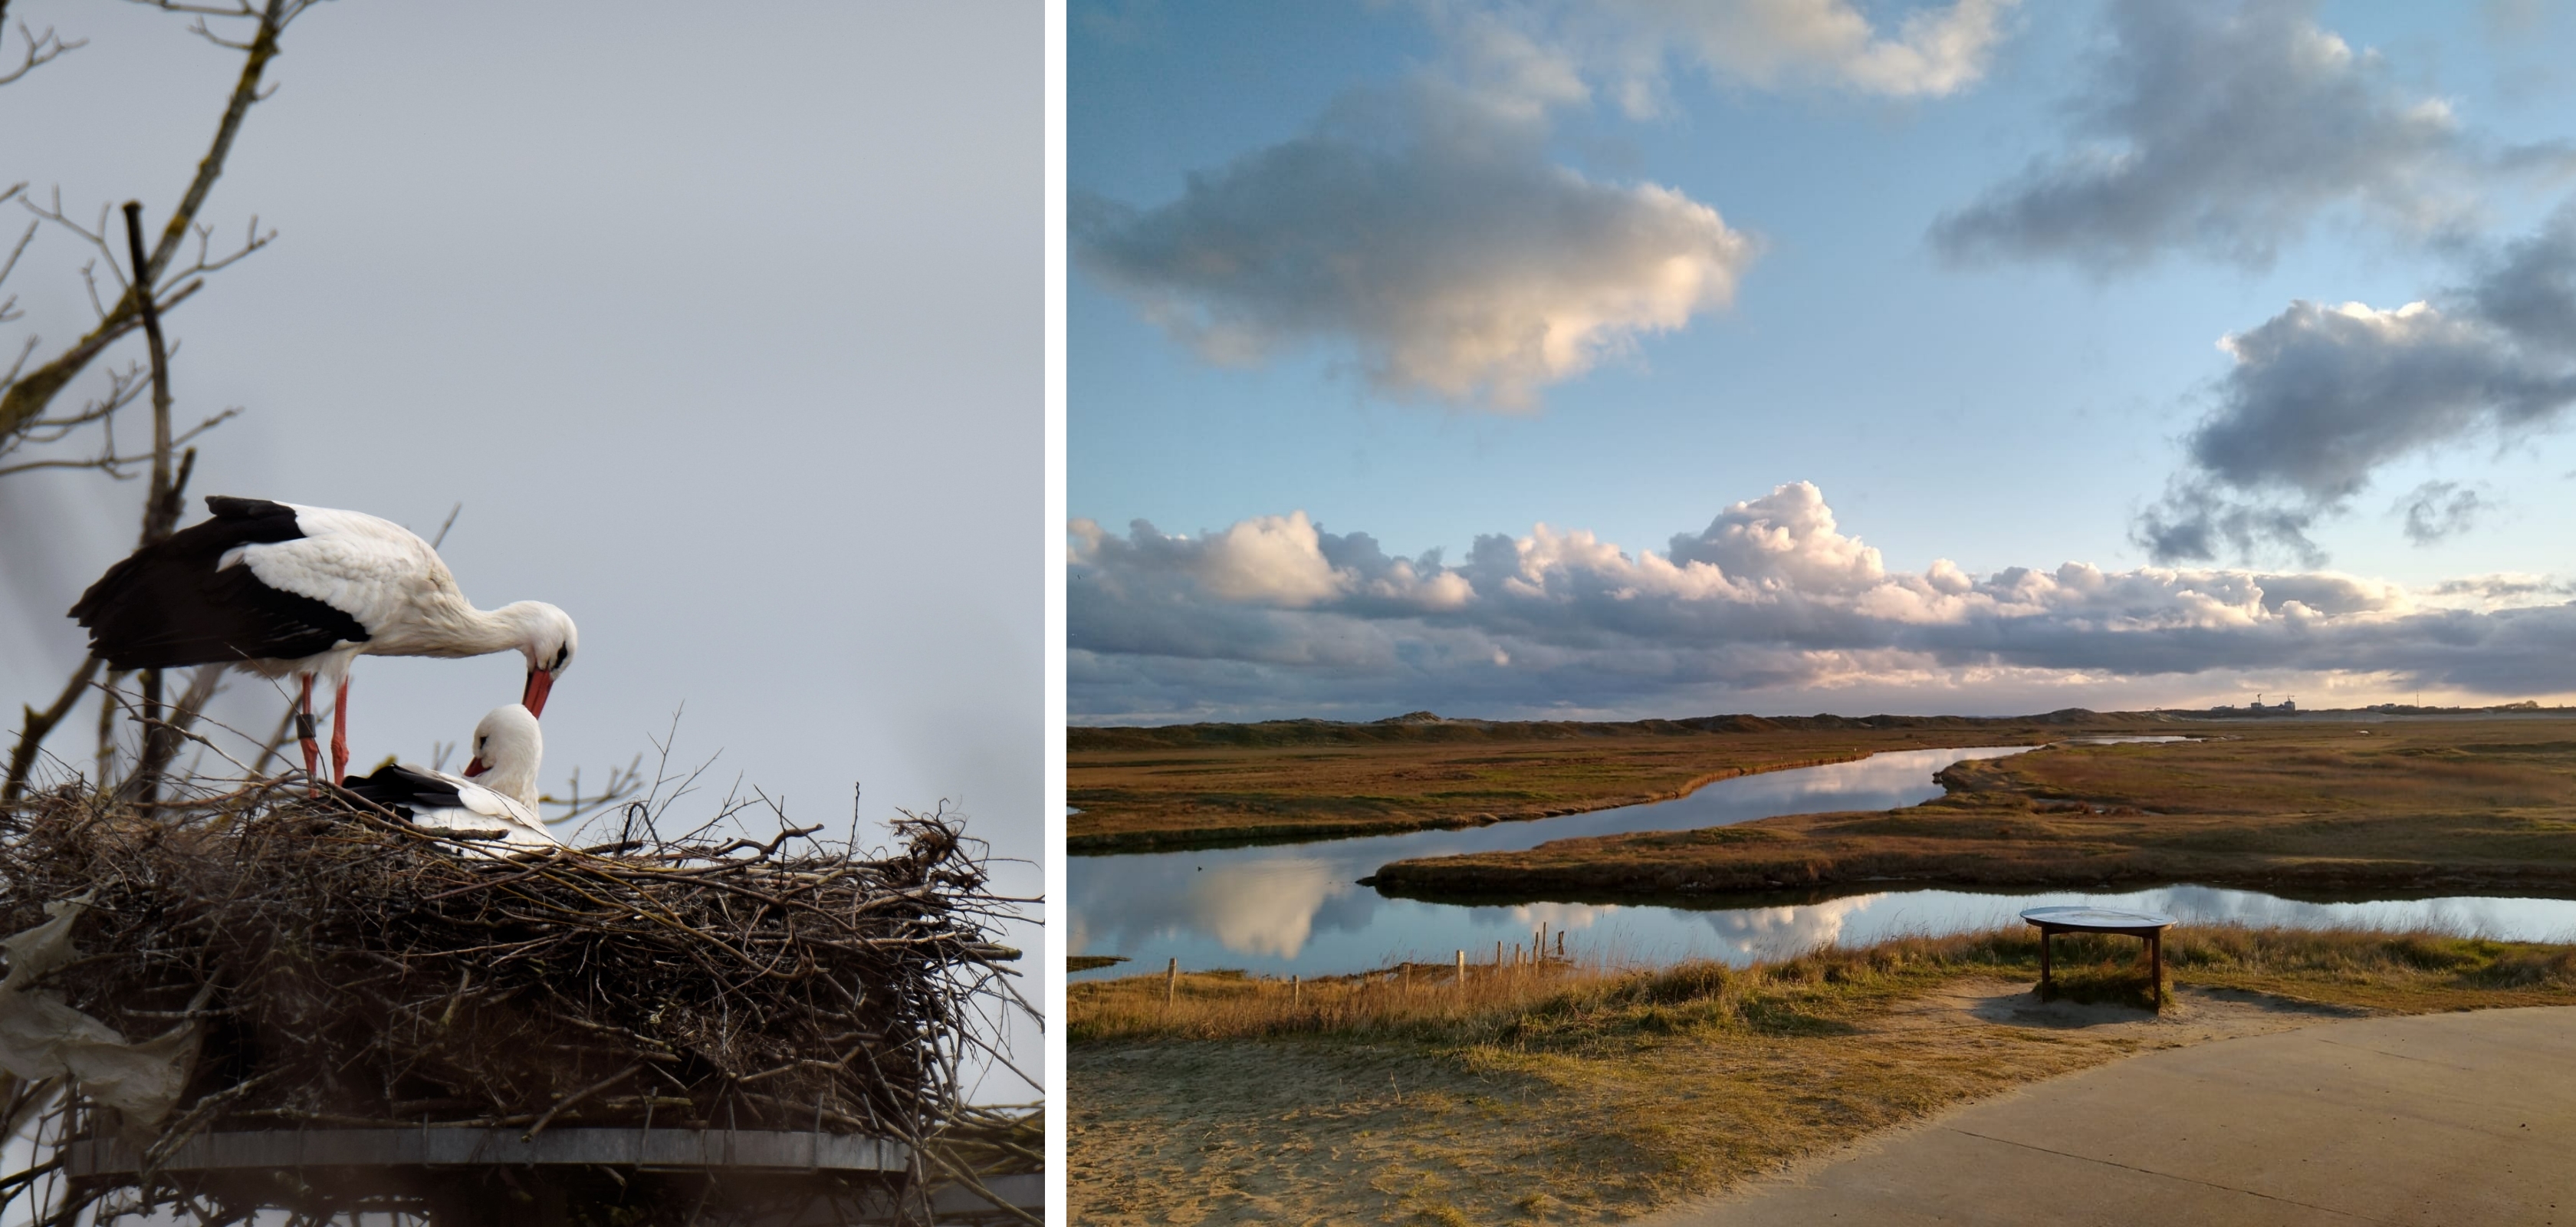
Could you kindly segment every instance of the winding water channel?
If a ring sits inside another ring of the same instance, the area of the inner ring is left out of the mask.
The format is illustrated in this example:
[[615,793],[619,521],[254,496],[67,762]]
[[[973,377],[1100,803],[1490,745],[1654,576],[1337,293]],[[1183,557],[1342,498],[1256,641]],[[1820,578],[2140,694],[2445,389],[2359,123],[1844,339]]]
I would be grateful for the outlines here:
[[1738,964],[1784,957],[1827,943],[1862,945],[1894,936],[1969,931],[2009,923],[2022,908],[2052,904],[2101,904],[2166,912],[2185,921],[2290,926],[2423,927],[2513,940],[2576,941],[2576,900],[2471,896],[2325,903],[2190,885],[2118,893],[2052,892],[2034,894],[1917,890],[1850,895],[1813,903],[1703,908],[1539,902],[1476,906],[1392,898],[1355,882],[1392,860],[1466,852],[1522,849],[1565,837],[1718,826],[1789,813],[1885,809],[1914,805],[1941,795],[1932,775],[1955,761],[2020,754],[2031,746],[1891,751],[1855,762],[1738,777],[1713,783],[1681,799],[1549,819],[1449,830],[1228,849],[1068,858],[1069,949],[1080,954],[1125,956],[1133,961],[1082,976],[1132,974],[1176,957],[1185,969],[1241,968],[1259,975],[1330,975],[1387,966],[1399,957],[1446,963],[1457,949],[1490,959],[1495,943],[1527,942],[1540,923],[1568,935],[1568,952],[1648,962],[1710,956]]

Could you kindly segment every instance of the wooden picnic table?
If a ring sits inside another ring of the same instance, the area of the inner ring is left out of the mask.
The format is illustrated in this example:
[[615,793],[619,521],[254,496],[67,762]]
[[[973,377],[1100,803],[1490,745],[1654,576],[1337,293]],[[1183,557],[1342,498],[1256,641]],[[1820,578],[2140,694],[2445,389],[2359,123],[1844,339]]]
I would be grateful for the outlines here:
[[2020,918],[2040,929],[2042,939],[2040,987],[2049,987],[2052,977],[2050,939],[2060,932],[2094,932],[2137,936],[2145,941],[2151,988],[2160,1011],[2162,997],[2161,935],[2176,923],[2173,917],[2157,913],[2087,906],[2056,906],[2025,909]]

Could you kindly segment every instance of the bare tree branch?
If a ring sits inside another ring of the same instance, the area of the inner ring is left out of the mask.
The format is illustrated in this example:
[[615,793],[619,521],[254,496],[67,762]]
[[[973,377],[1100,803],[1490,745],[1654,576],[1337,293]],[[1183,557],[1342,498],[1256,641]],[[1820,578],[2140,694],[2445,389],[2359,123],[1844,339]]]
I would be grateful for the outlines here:
[[105,679],[97,685],[101,694],[98,717],[96,757],[94,778],[102,783],[111,778],[118,749],[115,739],[116,718],[122,704],[118,687],[125,673],[111,669]]
[[639,754],[625,768],[611,770],[607,781],[596,794],[584,796],[578,767],[570,776],[566,797],[540,795],[539,806],[563,806],[563,813],[541,820],[550,826],[572,822],[633,799],[643,791]]
[[[50,205],[39,205],[29,198],[20,204],[41,221],[68,231],[98,252],[116,283],[115,307],[98,297],[98,260],[84,264],[80,270],[96,317],[104,322],[120,311],[131,310],[132,283],[120,262],[123,258],[109,232],[110,207],[102,204],[97,222],[87,227],[72,219],[63,209],[58,188],[53,191]],[[276,231],[260,232],[256,214],[248,222],[242,247],[222,257],[211,256],[211,229],[197,226],[189,233],[196,240],[197,256],[189,266],[172,271],[168,266],[157,267],[154,285],[162,288],[173,282],[188,282],[176,291],[156,288],[156,294],[168,294],[158,305],[164,312],[196,287],[193,278],[222,269],[266,247],[276,239]]]
[[[63,40],[50,26],[40,34],[32,32],[25,22],[21,21],[16,25],[20,36],[27,45],[19,66],[0,73],[0,86],[12,83],[34,69],[86,44],[87,40]],[[0,14],[6,14],[6,0],[0,0]]]
[[[98,469],[119,480],[132,478],[131,467],[145,462],[150,457],[124,456],[115,454],[111,437],[106,449],[98,455],[81,459],[57,458],[0,466],[0,477],[22,471],[47,468],[68,469]],[[242,409],[232,406],[173,437],[174,446],[187,444],[208,430],[239,414]]]
[[176,703],[172,706],[166,719],[147,718],[144,738],[145,754],[121,789],[119,794],[150,801],[158,795],[160,779],[184,740],[204,741],[190,732],[208,702],[212,699],[228,666],[220,663],[200,666]]
[[[147,546],[168,537],[180,513],[179,491],[172,483],[171,457],[173,444],[169,415],[172,407],[167,351],[153,294],[146,293],[134,296],[146,335],[150,360],[154,422],[153,469],[140,545]],[[148,286],[152,280],[145,268],[140,202],[128,201],[123,208],[131,256],[137,265],[136,285]],[[157,671],[147,671],[147,689],[157,689]]]
[[249,774],[255,777],[264,772],[268,762],[277,755],[285,741],[294,716],[299,710],[294,702],[288,701],[271,735],[265,741],[260,755],[251,767]]
[[56,700],[43,712],[27,706],[20,735],[9,761],[5,782],[0,784],[0,801],[13,800],[21,794],[42,742],[85,692],[102,663],[96,656],[87,657]]
[[[259,99],[263,72],[278,52],[278,38],[287,24],[307,9],[312,0],[268,0],[263,9],[253,11],[245,0],[237,8],[223,9],[157,2],[156,7],[211,16],[256,18],[256,30],[246,45],[243,66],[209,148],[136,280],[138,286],[158,287],[181,244],[197,224],[197,217],[223,168],[248,109]],[[137,324],[137,296],[132,287],[91,331],[63,353],[0,391],[0,437],[14,436],[42,414],[51,400],[111,343]]]
[[[39,229],[39,223],[31,222],[4,262],[0,262],[0,282],[6,281]],[[0,300],[0,323],[14,320],[24,314],[15,308],[16,298],[14,294]],[[11,369],[6,377],[0,377],[0,383],[14,381],[19,368],[23,366],[26,354],[22,354],[18,361]],[[25,186],[20,184],[0,193],[0,202],[13,197]],[[32,337],[27,348],[32,352],[33,344]]]

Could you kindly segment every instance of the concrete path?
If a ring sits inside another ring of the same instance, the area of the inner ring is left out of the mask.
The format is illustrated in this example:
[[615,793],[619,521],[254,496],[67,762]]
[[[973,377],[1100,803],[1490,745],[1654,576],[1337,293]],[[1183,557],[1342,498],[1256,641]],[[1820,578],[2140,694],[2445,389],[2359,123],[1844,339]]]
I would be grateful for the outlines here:
[[1843,1224],[1978,1224],[2062,1227],[2121,1224],[2564,1224],[2576,1227],[2576,1007],[2333,1021],[2292,1031],[2151,1053],[2025,1088],[1863,1144],[1842,1156],[1723,1198],[1647,1219],[1663,1227]]

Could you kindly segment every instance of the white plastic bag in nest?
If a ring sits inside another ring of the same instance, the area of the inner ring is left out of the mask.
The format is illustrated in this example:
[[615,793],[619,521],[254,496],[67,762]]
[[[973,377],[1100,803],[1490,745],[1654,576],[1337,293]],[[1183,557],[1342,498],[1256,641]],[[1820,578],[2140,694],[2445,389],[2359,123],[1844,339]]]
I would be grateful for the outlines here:
[[30,1081],[67,1075],[77,1080],[80,1090],[99,1104],[119,1110],[129,1124],[149,1127],[165,1118],[184,1089],[199,1048],[200,1026],[192,1019],[150,1040],[129,1044],[115,1028],[67,1004],[57,990],[26,986],[79,956],[70,941],[70,929],[88,904],[86,896],[47,904],[48,922],[0,940],[10,963],[5,979],[0,979],[0,1068]]

